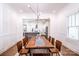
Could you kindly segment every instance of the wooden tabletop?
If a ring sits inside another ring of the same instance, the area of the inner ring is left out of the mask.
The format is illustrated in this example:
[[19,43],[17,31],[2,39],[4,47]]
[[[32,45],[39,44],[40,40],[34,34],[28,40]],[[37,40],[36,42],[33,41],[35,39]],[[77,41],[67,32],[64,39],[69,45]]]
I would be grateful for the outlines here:
[[29,41],[27,45],[26,43],[26,48],[32,49],[33,48],[53,48],[54,46],[43,36],[41,36],[42,39],[40,40],[42,40],[44,44],[40,45],[36,45],[36,37],[32,37],[30,41]]

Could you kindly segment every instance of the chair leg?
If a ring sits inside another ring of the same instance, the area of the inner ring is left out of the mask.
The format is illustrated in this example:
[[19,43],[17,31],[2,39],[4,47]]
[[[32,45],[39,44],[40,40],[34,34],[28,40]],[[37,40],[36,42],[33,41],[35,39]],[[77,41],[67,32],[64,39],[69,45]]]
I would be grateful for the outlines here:
[[20,54],[19,55],[20,57]]
[[59,56],[60,56],[59,52],[58,55]]
[[20,54],[19,52],[19,56],[22,56],[21,52]]
[[28,55],[26,54],[25,54],[26,56]]
[[53,52],[52,55],[53,57]]
[[52,56],[57,55],[55,56],[60,56],[60,54],[58,53],[52,53]]
[[52,53],[55,54],[56,56],[60,56],[59,53]]
[[57,52],[56,55],[57,57]]
[[25,55],[26,56],[28,55],[26,54],[19,54],[19,56]]
[[60,56],[60,54],[58,53],[56,53],[56,56]]

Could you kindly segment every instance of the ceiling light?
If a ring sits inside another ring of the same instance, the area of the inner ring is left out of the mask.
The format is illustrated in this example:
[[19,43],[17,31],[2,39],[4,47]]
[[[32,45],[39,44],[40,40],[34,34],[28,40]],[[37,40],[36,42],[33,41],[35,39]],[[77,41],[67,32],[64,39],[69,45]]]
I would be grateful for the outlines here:
[[28,3],[27,7],[31,7]]
[[20,10],[20,13],[24,12],[22,11],[24,10]]

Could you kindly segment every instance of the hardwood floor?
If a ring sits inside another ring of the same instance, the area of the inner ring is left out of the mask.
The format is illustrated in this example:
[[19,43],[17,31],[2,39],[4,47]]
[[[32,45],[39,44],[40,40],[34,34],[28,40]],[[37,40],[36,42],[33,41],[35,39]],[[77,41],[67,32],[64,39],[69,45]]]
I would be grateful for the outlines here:
[[6,51],[1,54],[0,56],[14,56],[17,52],[17,46],[15,45],[13,46]]
[[64,46],[62,46],[62,49],[61,54],[64,56],[79,56],[79,55],[75,53],[71,50]]
[[[79,56],[79,55],[75,53],[66,47],[64,46],[62,46],[62,48],[61,55],[66,56]],[[17,53],[17,49],[15,44],[14,46],[9,49],[0,55],[1,56],[13,56]]]

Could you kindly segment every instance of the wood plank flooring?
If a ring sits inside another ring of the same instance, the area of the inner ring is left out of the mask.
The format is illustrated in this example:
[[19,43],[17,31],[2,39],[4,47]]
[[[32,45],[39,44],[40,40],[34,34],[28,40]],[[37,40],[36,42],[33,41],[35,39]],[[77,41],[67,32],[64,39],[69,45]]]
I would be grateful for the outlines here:
[[75,53],[71,50],[64,46],[62,46],[62,49],[61,54],[64,56],[79,56],[79,55]]

